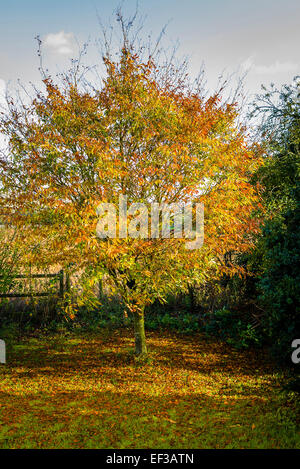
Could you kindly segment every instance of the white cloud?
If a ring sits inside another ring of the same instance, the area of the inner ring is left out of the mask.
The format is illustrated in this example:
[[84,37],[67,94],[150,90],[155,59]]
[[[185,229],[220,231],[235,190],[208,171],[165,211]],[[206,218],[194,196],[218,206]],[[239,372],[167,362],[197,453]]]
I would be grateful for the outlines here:
[[252,55],[242,62],[240,66],[242,71],[246,72],[250,71],[256,74],[271,74],[273,75],[281,73],[296,72],[299,68],[298,64],[290,62],[281,62],[277,61],[270,65],[256,65],[254,62],[254,56]]
[[73,53],[74,49],[74,37],[73,33],[66,33],[63,31],[56,33],[50,33],[46,35],[43,42],[45,47],[46,47],[53,52],[62,55],[69,55]]
[[253,67],[253,71],[257,74],[276,74],[281,73],[296,72],[298,68],[298,65],[294,63],[290,62],[282,62],[276,61],[276,62],[268,66],[264,65],[256,65]]

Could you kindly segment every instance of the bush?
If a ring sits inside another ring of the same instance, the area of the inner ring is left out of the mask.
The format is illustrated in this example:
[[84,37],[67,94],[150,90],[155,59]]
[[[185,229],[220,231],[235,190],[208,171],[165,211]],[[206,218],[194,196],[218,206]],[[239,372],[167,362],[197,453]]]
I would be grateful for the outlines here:
[[246,321],[246,318],[241,317],[240,313],[233,312],[224,308],[209,314],[205,314],[203,319],[204,323],[204,329],[207,334],[219,337],[237,348],[247,348],[254,345],[258,346],[262,344],[262,336],[260,331],[252,324]]
[[297,197],[297,204],[296,208],[287,210],[281,217],[266,224],[264,231],[263,238],[265,249],[265,270],[260,280],[260,284],[261,294],[260,299],[266,310],[264,317],[264,326],[266,333],[269,338],[274,355],[281,361],[286,361],[290,364],[291,347],[292,339],[299,338],[300,324],[300,210],[300,183],[294,196]]
[[180,333],[191,333],[196,332],[199,328],[199,324],[196,316],[190,313],[180,313],[176,315],[166,312],[161,315],[149,315],[145,317],[146,328],[150,330],[167,329],[176,331]]

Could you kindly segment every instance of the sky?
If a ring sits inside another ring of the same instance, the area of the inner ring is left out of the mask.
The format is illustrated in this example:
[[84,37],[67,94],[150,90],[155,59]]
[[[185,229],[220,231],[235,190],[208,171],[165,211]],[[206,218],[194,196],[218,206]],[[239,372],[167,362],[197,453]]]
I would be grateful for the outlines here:
[[[188,55],[190,59],[190,73],[195,76],[204,62],[208,87],[214,88],[221,73],[229,74],[236,71],[240,74],[246,71],[245,88],[246,93],[251,96],[259,91],[261,84],[267,85],[273,82],[278,85],[291,82],[293,77],[300,73],[299,47],[300,43],[300,0],[139,0],[139,11],[145,17],[144,34],[152,33],[154,38],[168,22],[165,40],[167,44],[180,42],[179,55]],[[107,24],[114,10],[121,2],[112,0],[53,0],[49,1],[31,0],[0,0],[0,104],[6,87],[13,88],[18,79],[25,85],[31,81],[37,85],[41,79],[38,69],[39,62],[35,37],[39,34],[43,42],[43,64],[52,71],[64,70],[69,66],[71,57],[77,57],[79,45],[90,39],[91,45],[87,61],[91,64],[97,64],[100,58],[96,49],[93,45],[100,33],[97,11],[103,24]],[[123,0],[123,12],[130,14],[135,11],[136,0]]]

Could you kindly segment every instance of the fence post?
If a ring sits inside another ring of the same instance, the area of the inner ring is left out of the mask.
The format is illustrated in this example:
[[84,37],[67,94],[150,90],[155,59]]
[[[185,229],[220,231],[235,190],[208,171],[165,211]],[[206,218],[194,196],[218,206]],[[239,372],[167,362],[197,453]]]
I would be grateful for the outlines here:
[[70,275],[68,271],[66,273],[66,280],[65,284],[66,288],[66,292],[70,292],[71,284],[70,279]]
[[100,301],[103,297],[103,283],[102,278],[98,280],[98,295]]
[[60,270],[59,274],[60,290],[60,295],[62,299],[64,295],[64,273],[63,269],[61,270]]

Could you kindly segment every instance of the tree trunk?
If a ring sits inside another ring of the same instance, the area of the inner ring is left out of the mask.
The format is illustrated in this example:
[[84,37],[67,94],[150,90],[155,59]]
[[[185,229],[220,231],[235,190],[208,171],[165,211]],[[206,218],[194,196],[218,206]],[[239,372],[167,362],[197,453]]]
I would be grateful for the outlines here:
[[144,312],[140,312],[140,314],[136,313],[134,313],[134,322],[135,344],[135,352],[137,356],[145,355],[147,354],[146,339],[145,335],[144,318]]

